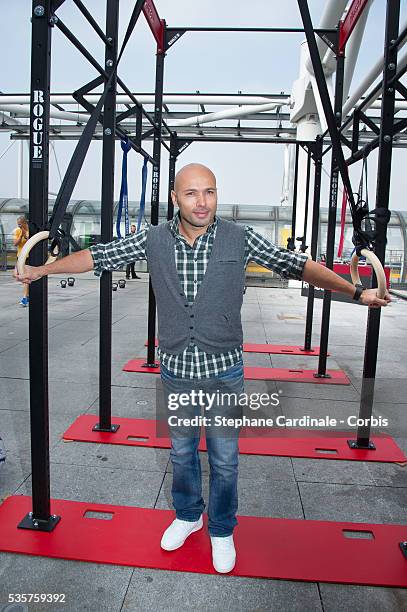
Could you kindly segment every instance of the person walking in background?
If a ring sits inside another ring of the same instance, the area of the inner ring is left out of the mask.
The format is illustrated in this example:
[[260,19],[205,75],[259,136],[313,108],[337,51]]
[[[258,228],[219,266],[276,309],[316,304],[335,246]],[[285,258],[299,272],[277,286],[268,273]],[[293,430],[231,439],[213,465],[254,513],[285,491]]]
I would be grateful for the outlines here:
[[[135,269],[135,263],[134,261],[126,265],[126,279],[130,279],[130,274],[132,279],[140,279],[140,277],[136,274]],[[136,225],[132,223],[130,230],[130,235],[132,235],[136,233]]]
[[[23,247],[27,241],[29,237],[29,231],[27,219],[23,216],[17,217],[17,226],[13,232],[13,243],[17,248],[17,257],[19,256]],[[23,296],[19,303],[20,305],[24,307],[28,306],[29,302],[29,286],[25,284],[23,290]]]

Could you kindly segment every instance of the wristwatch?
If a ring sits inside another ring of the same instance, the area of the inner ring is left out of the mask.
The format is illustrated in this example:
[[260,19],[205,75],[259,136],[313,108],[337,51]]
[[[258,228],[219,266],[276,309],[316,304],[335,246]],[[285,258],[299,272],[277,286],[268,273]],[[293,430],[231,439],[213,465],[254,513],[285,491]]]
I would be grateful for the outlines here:
[[360,301],[360,297],[365,288],[361,285],[356,285],[355,292],[352,299],[356,301]]

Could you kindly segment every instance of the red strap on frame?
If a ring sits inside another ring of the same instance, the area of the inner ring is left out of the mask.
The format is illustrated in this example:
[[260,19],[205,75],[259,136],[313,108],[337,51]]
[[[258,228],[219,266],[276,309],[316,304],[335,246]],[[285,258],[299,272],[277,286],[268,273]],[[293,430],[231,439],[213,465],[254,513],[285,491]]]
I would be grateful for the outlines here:
[[344,51],[346,43],[350,36],[360,17],[368,2],[368,0],[353,0],[353,1],[346,14],[344,19],[340,23],[339,46],[339,52],[342,54]]
[[154,4],[153,0],[145,0],[143,8],[143,12],[158,46],[158,51],[159,53],[164,51],[164,21],[160,19],[158,12]]

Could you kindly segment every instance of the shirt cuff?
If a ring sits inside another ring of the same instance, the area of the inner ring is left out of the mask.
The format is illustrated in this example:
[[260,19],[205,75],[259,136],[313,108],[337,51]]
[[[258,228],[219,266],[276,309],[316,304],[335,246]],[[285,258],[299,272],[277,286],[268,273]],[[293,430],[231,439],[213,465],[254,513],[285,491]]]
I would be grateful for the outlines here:
[[103,268],[100,259],[100,252],[99,254],[98,249],[97,245],[92,245],[89,247],[89,251],[92,257],[94,265],[94,275],[98,277],[101,277],[103,272]]
[[287,272],[285,276],[290,279],[297,280],[302,280],[303,273],[305,264],[308,259],[308,255],[303,253],[292,253],[292,263],[290,268]]

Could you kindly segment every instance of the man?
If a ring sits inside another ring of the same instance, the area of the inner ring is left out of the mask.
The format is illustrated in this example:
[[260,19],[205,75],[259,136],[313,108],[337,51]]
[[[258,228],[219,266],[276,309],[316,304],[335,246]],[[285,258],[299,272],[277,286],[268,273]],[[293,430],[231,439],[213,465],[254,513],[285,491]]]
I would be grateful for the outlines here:
[[[19,256],[23,247],[27,241],[29,237],[29,230],[27,221],[24,216],[19,216],[17,219],[17,226],[13,232],[13,243],[17,248],[17,257]],[[23,296],[19,303],[22,307],[27,307],[29,303],[29,288],[28,284],[24,284],[23,291]]]
[[[17,279],[29,283],[49,273],[78,273],[94,269],[97,275],[137,259],[147,259],[157,304],[161,377],[167,400],[170,393],[190,392],[215,387],[238,393],[243,390],[242,329],[240,314],[244,289],[245,267],[250,259],[288,278],[301,279],[313,285],[342,292],[353,297],[356,288],[327,268],[312,261],[305,255],[278,248],[251,228],[223,220],[216,216],[217,204],[216,178],[210,169],[200,164],[189,164],[178,171],[171,197],[178,210],[173,220],[136,233],[117,242],[96,245],[48,265],[27,269],[25,275]],[[236,556],[232,532],[236,524],[237,490],[238,435],[207,436],[208,457],[210,466],[210,492],[208,510],[208,528],[211,539],[213,564],[217,572],[226,573],[234,568]],[[172,497],[177,516],[164,533],[161,542],[162,548],[169,551],[179,548],[191,534],[202,528],[202,514],[204,507],[201,489],[201,471],[198,453],[199,432],[196,428],[187,436],[172,435],[171,459],[173,466]],[[359,301],[371,307],[386,306],[390,299],[388,295],[382,300],[377,297],[375,289],[362,291]]]
[[[132,279],[140,279],[140,277],[136,274],[135,269],[135,263],[134,261],[126,265],[126,279],[130,279],[130,273]],[[131,224],[130,231],[131,235],[135,234],[136,232],[136,226],[135,224]]]

